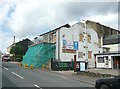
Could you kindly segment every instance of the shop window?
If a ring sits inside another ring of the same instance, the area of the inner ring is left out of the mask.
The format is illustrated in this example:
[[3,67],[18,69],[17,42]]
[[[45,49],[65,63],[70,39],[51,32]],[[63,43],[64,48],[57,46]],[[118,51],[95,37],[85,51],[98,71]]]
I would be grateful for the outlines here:
[[104,57],[98,57],[98,63],[104,63]]
[[78,58],[83,58],[83,52],[78,52]]
[[88,35],[88,42],[91,43],[91,37],[92,36]]
[[88,51],[88,59],[92,59],[92,51]]
[[79,36],[79,41],[83,41],[83,35],[81,33]]

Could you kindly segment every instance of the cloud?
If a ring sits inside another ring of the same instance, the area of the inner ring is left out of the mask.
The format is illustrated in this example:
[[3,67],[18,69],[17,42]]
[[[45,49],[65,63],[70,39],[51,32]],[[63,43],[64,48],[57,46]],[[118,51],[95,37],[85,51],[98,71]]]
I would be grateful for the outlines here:
[[73,17],[76,16],[80,15],[81,16],[89,16],[99,14],[100,15],[104,15],[108,13],[113,13],[119,11],[117,10],[118,6],[117,8],[117,3],[115,2],[71,2],[67,3],[63,3],[62,7],[67,9],[65,9],[67,14],[73,16]]
[[1,52],[6,52],[6,48],[8,47],[8,44],[12,44],[13,43],[11,39],[12,39],[12,36],[9,35],[12,35],[7,33],[9,32],[6,32],[0,31],[0,38],[3,38],[1,39],[0,40],[0,44],[1,42],[0,49],[3,51]]
[[99,23],[107,26],[115,29],[118,29],[118,14],[116,13],[114,14],[107,14],[103,16],[104,15],[99,15],[93,16],[86,18],[87,20],[96,21],[97,18],[98,21],[96,22],[100,22]]
[[[78,2],[73,1],[71,2],[64,2],[64,0],[55,0],[47,1],[49,0],[10,0],[9,3],[8,0],[4,0],[7,1],[9,4],[0,4],[0,13],[3,13],[1,14],[0,15],[0,23],[1,23],[9,29],[7,30],[11,30],[8,33],[9,35],[8,35],[4,28],[2,35],[3,34],[6,39],[11,39],[12,41],[12,38],[6,38],[6,34],[8,36],[11,35],[13,38],[14,34],[18,39],[27,38],[25,37],[33,38],[36,36],[41,34],[42,33],[57,27],[67,23],[72,23],[77,21],[81,21],[81,19],[85,19],[86,20],[88,19],[106,25],[110,27],[117,28],[117,24],[118,4],[117,2]],[[12,42],[8,41],[10,42],[8,45]]]
[[[22,2],[24,3],[17,4],[16,8],[13,14],[12,13],[12,17],[9,21],[9,24],[13,32],[14,32],[19,36],[29,36],[35,34],[35,35],[37,34],[39,35],[42,31],[43,33],[46,29],[48,30],[49,28],[49,30],[56,27],[56,26],[77,20],[79,20],[83,18],[89,18],[87,17],[94,18],[96,19],[92,19],[98,22],[100,21],[103,22],[104,23],[104,20],[109,26],[109,21],[111,26],[112,25],[111,22],[113,22],[113,19],[106,19],[106,16],[110,13],[112,15],[117,16],[113,14],[115,13],[116,15],[117,11],[117,3],[113,2],[99,2],[101,3],[95,2],[88,2],[90,3],[82,2],[62,2],[56,3],[51,2],[50,4],[47,0],[42,1],[38,0],[34,1],[32,0],[28,2]],[[103,21],[101,21],[101,19],[102,16],[105,17],[103,20]],[[100,18],[95,18],[98,17]],[[117,22],[113,23],[114,24]]]
[[33,1],[32,0],[26,3],[24,3],[18,4],[16,8],[14,13],[13,13],[12,17],[9,21],[9,25],[10,25],[12,30],[16,33],[18,34],[16,35],[25,36],[27,34],[28,36],[34,34],[38,33],[39,32],[40,34],[41,30],[41,26],[43,28],[44,26],[44,28],[48,26],[49,26],[53,25],[51,24],[54,19],[54,14],[55,14],[53,10],[53,13],[49,4],[44,2],[40,2],[39,0]]

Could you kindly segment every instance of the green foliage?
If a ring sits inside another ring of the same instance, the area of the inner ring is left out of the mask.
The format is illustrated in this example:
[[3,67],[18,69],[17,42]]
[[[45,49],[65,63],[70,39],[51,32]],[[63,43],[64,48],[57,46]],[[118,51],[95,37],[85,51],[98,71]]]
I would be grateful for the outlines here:
[[20,55],[24,55],[23,51],[24,51],[23,47],[18,45],[14,46],[13,46],[10,51],[11,54]]

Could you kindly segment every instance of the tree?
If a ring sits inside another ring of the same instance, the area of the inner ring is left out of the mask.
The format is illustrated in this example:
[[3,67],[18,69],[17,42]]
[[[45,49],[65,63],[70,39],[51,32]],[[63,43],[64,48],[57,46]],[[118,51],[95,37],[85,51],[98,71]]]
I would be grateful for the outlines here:
[[23,54],[24,56],[23,50],[24,52],[24,48],[22,46],[18,45],[14,46],[13,46],[10,51],[10,54],[14,54],[16,59],[16,57],[18,57],[22,58]]

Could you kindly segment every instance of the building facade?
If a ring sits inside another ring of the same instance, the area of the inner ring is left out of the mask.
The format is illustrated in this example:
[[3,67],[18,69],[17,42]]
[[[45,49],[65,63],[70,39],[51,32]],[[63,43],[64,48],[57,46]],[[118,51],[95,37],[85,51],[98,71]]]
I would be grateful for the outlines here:
[[117,35],[112,35],[107,37],[103,42],[103,52],[101,53],[95,54],[96,60],[96,67],[99,68],[109,68],[116,69],[116,68],[120,69],[120,34],[115,34]]
[[55,61],[62,62],[70,62],[74,61],[74,55],[76,55],[76,61],[79,62],[84,62],[86,63],[88,68],[96,67],[98,64],[97,65],[96,55],[94,54],[99,54],[104,52],[105,51],[109,51],[109,48],[103,46],[104,42],[104,39],[108,36],[119,33],[120,32],[116,30],[106,26],[100,24],[95,22],[89,21],[87,19],[86,23],[82,23],[80,22],[75,24],[71,26],[67,25],[69,24],[60,27],[51,31],[48,32],[40,35],[38,38],[42,38],[42,42],[47,42],[54,43],[56,44]]

